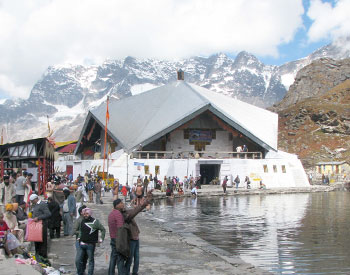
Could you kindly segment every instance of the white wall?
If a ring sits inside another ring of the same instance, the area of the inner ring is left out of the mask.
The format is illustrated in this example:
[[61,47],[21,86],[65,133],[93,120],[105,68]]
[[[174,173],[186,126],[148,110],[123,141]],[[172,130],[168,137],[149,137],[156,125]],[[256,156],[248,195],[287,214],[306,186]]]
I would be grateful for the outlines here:
[[[261,179],[267,188],[309,187],[309,183],[305,172],[299,159],[295,158],[272,158],[270,159],[227,159],[217,160],[213,159],[209,160],[201,159],[129,159],[128,164],[128,184],[135,183],[138,175],[144,176],[144,165],[148,165],[150,173],[155,177],[155,165],[160,166],[160,174],[157,179],[163,180],[164,176],[178,176],[182,181],[185,176],[198,176],[199,172],[199,163],[204,161],[221,162],[220,177],[221,181],[227,175],[229,179],[229,186],[236,175],[239,175],[241,182],[240,186],[243,188],[245,176],[250,176],[251,188],[258,188]],[[123,161],[116,160],[115,165],[112,163],[109,167],[109,173],[114,175],[114,177],[119,179],[122,184],[126,184],[127,166],[126,155],[122,155]],[[84,160],[73,162],[73,175],[75,179],[79,173],[82,175],[94,165],[102,165],[102,160]],[[55,166],[65,168],[65,164],[55,162]],[[141,169],[134,165],[134,162],[142,163]],[[286,173],[282,173],[282,165],[286,166]],[[268,172],[264,172],[264,165],[267,165]],[[273,165],[277,165],[277,172],[274,172]]]

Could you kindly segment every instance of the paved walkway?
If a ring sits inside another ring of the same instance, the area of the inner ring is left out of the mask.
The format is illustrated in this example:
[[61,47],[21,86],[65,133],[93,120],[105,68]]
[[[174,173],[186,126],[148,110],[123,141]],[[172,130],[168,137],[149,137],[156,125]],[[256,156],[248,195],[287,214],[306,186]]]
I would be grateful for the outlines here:
[[18,264],[16,263],[14,258],[8,259],[1,258],[0,261],[0,274],[3,275],[23,275],[21,274],[28,275],[39,275],[41,274],[32,267],[33,266],[28,265]]
[[[214,251],[208,251],[206,243],[193,236],[189,237],[180,236],[168,229],[162,228],[157,222],[153,220],[153,215],[148,212],[143,212],[138,215],[136,219],[141,231],[140,240],[140,270],[139,274],[143,275],[148,274],[158,275],[169,274],[225,274],[269,274],[253,266],[245,263],[238,258],[233,258],[222,256]],[[106,239],[100,247],[97,247],[95,255],[95,275],[103,275],[107,274],[110,254],[109,236],[107,222],[108,215],[112,208],[112,201],[111,197],[105,197],[103,205],[88,204],[93,210],[93,216],[98,218],[105,226],[107,231]],[[64,267],[65,270],[75,272],[74,261],[75,255],[74,238],[70,237],[65,237],[58,240],[54,239],[51,243],[50,253],[55,268]]]

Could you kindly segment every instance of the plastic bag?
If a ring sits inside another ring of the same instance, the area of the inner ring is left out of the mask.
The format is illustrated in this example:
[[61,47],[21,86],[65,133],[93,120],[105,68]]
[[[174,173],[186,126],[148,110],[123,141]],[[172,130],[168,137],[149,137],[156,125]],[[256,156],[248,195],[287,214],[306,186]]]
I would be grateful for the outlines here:
[[32,219],[28,219],[26,231],[26,239],[27,241],[36,242],[43,242],[43,227],[42,220],[40,220],[37,222],[36,222]]
[[17,239],[12,233],[8,233],[6,239],[7,245],[9,250],[11,250],[15,249],[20,246],[20,242]]

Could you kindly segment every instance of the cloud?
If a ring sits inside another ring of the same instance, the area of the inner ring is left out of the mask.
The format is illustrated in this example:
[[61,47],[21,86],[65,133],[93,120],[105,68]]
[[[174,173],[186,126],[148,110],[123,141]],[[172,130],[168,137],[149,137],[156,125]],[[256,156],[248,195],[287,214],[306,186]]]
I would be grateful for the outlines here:
[[30,89],[25,93],[13,87],[32,87],[49,65],[68,63],[84,63],[84,60],[93,60],[98,63],[108,58],[122,58],[129,55],[141,58],[153,58],[172,59],[188,57],[194,55],[208,55],[219,52],[235,53],[245,50],[260,56],[278,56],[278,46],[293,40],[295,34],[302,26],[302,16],[304,12],[302,0],[247,0],[113,0],[2,0],[0,4],[0,34],[4,43],[0,43],[0,75],[5,75],[14,89],[2,87],[15,97],[25,97],[29,95]]
[[5,98],[12,97],[15,95],[15,97],[24,98],[26,98],[28,95],[28,90],[30,90],[30,87],[28,86],[23,86],[19,84],[13,82],[12,79],[11,79],[5,75],[0,75],[0,91],[3,91],[3,95]]
[[350,18],[349,14],[350,8],[350,0],[343,0],[335,1],[333,4],[329,2],[323,2],[320,0],[311,0],[310,7],[307,13],[308,16],[313,22],[308,32],[309,42],[316,42],[322,39],[327,39],[331,38],[333,40],[346,36],[349,36],[350,32]]

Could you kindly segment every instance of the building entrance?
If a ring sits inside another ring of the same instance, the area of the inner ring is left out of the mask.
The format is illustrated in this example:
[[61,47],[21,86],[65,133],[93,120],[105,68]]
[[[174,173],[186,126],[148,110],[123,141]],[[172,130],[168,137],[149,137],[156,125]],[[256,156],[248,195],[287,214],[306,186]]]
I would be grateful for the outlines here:
[[219,177],[220,168],[220,164],[200,164],[200,170],[201,180],[201,184],[209,184],[214,178]]

